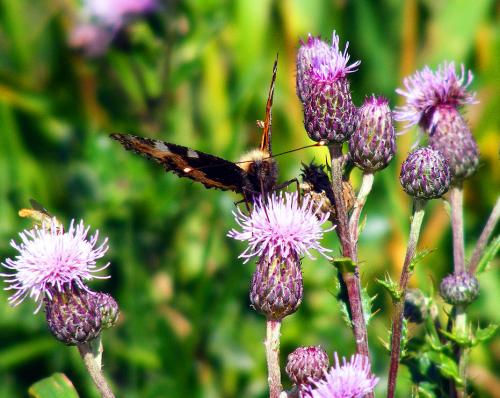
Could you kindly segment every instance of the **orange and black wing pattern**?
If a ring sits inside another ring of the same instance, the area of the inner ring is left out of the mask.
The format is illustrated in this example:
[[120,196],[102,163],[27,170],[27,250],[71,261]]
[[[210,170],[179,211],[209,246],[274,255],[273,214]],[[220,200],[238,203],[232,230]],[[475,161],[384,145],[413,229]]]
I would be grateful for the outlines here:
[[199,151],[186,147],[154,139],[140,137],[129,134],[114,133],[109,136],[118,141],[126,149],[134,152],[157,162],[163,166],[166,171],[171,171],[180,177],[185,177],[201,183],[208,188],[214,188],[222,190],[230,190],[239,193],[243,192],[245,182],[246,172],[236,164],[227,160]]

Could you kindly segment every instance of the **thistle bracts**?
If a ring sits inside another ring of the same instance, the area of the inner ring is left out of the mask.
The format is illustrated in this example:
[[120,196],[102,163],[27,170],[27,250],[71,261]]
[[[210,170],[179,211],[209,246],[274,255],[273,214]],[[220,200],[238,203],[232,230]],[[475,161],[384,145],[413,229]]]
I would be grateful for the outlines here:
[[440,152],[427,147],[415,149],[402,164],[400,175],[400,182],[406,193],[417,199],[428,199],[439,198],[448,190],[451,179],[449,167],[446,160]]
[[393,157],[396,150],[395,135],[391,112],[387,98],[371,96],[367,98],[358,112],[359,125],[349,140],[349,155],[351,160],[354,164],[365,172],[373,173],[383,169],[387,166]]
[[69,285],[62,291],[55,289],[52,292],[52,298],[45,297],[45,308],[46,318],[49,329],[56,339],[68,345],[79,345],[90,341],[96,338],[101,333],[101,314],[96,293],[81,289],[74,285]]
[[339,49],[339,38],[334,31],[330,51],[325,51],[324,46],[318,43],[310,48],[310,65],[306,65],[309,59],[302,56],[300,69],[306,71],[297,75],[297,92],[303,104],[304,114],[304,126],[310,138],[315,141],[340,142],[346,141],[354,131],[357,125],[357,111],[352,101],[349,82],[347,78],[347,74],[355,71],[360,62],[358,61],[348,66],[349,56],[347,52],[348,43],[342,53]]
[[97,304],[101,317],[101,325],[103,330],[113,327],[115,325],[119,315],[119,308],[117,303],[113,297],[107,293],[97,292],[96,297]]
[[479,153],[477,144],[472,134],[468,125],[456,108],[443,106],[435,110],[434,115],[434,119],[440,120],[429,133],[429,145],[434,149],[438,150],[444,155],[448,162],[450,169],[453,182],[459,182],[469,177],[476,171],[479,161]]
[[329,366],[329,359],[327,354],[324,349],[319,346],[310,346],[308,347],[300,347],[298,348],[288,355],[286,368],[286,372],[292,382],[298,386],[309,383],[312,380],[317,380],[323,377]]
[[268,258],[267,256],[261,257],[257,263],[255,271],[252,278],[250,290],[250,301],[254,309],[271,320],[281,320],[286,316],[295,312],[302,301],[303,287],[302,273],[299,258],[294,256],[282,257],[278,255]]
[[457,305],[467,305],[474,301],[479,296],[479,283],[476,277],[466,272],[456,274],[450,274],[443,279],[440,285],[440,293],[443,298],[448,304]]

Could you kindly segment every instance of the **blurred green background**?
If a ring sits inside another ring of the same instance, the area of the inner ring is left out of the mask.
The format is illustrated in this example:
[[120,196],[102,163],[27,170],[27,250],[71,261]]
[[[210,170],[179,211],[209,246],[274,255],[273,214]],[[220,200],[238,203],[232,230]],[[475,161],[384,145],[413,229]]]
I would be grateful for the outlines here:
[[[280,56],[274,107],[274,153],[310,144],[303,128],[300,104],[295,94],[295,55],[299,40],[310,32],[329,40],[334,29],[341,36],[341,48],[349,40],[351,59],[363,61],[357,73],[350,75],[355,103],[360,106],[365,95],[375,93],[387,96],[394,107],[400,100],[394,92],[404,77],[426,64],[435,66],[444,59],[462,62],[476,74],[472,87],[481,103],[467,107],[466,112],[481,151],[481,168],[465,185],[467,255],[495,202],[500,182],[498,162],[500,117],[499,6],[494,0],[420,1],[270,1],[165,1],[157,12],[131,22],[116,36],[106,54],[91,59],[67,46],[77,4],[66,0],[0,0],[0,260],[16,254],[8,242],[31,223],[16,214],[20,208],[29,207],[28,198],[35,198],[65,223],[80,218],[110,239],[110,280],[93,283],[91,288],[112,293],[123,311],[118,326],[104,333],[104,366],[118,397],[266,397],[264,343],[265,319],[250,309],[247,292],[254,264],[243,265],[237,257],[243,247],[225,236],[235,223],[231,214],[236,195],[205,189],[200,185],[163,172],[161,168],[124,150],[107,136],[112,132],[129,132],[174,142],[236,160],[242,152],[259,144],[259,132],[254,121],[262,119],[275,54]],[[398,138],[398,157],[389,168],[376,175],[374,189],[366,206],[367,222],[360,244],[363,283],[376,298],[373,309],[379,311],[369,327],[374,372],[381,378],[377,393],[385,396],[388,356],[379,339],[387,340],[392,305],[389,298],[373,281],[388,271],[396,278],[403,260],[411,207],[398,182],[399,166],[417,137],[415,129]],[[25,397],[28,385],[59,370],[69,375],[82,397],[98,396],[75,350],[57,343],[46,330],[43,312],[33,316],[34,305],[29,301],[13,309],[7,305],[8,292],[0,291],[0,397]],[[285,319],[282,329],[282,364],[296,346],[321,344],[327,351],[349,356],[355,350],[350,330],[344,325],[332,294],[335,272],[322,258],[315,262],[304,260],[305,298],[297,313]],[[430,204],[419,246],[438,249],[421,263],[411,282],[428,293],[451,268],[451,238],[448,217],[442,202]],[[499,397],[500,341],[499,337],[471,351],[472,387],[477,397]],[[469,308],[476,323],[499,322],[500,280],[498,268],[481,275],[481,298]],[[282,181],[299,175],[301,161],[325,160],[326,150],[318,147],[278,157]],[[409,373],[402,368],[397,396],[410,397]],[[333,233],[323,242],[340,252]],[[359,184],[360,173],[353,173],[353,184]],[[412,325],[412,334],[422,330]]]

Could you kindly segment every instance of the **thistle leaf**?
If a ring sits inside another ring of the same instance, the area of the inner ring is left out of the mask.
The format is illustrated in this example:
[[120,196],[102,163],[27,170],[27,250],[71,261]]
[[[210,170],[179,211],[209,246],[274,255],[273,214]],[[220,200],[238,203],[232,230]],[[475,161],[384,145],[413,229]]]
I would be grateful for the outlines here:
[[489,265],[496,256],[500,248],[500,235],[497,235],[488,245],[485,250],[478,264],[476,272],[478,275],[483,272],[487,270]]
[[400,301],[402,296],[402,292],[400,291],[399,286],[396,282],[392,280],[389,274],[388,273],[385,275],[385,279],[377,279],[376,282],[382,286],[388,291],[391,296],[392,300],[395,302]]

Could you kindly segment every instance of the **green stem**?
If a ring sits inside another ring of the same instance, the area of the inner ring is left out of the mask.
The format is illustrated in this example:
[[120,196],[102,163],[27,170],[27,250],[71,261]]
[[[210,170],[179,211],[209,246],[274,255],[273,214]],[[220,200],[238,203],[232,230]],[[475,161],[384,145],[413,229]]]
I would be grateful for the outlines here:
[[392,322],[390,365],[388,384],[388,398],[394,398],[395,394],[397,375],[399,367],[401,348],[402,329],[404,313],[404,303],[408,282],[411,275],[410,265],[415,254],[425,210],[425,200],[415,199],[408,244],[405,258],[399,283],[399,289],[400,295],[395,304],[395,310]]
[[115,397],[101,370],[102,344],[100,337],[96,339],[96,340],[78,345],[78,349],[85,365],[93,381],[100,393],[102,398],[113,398]]
[[361,213],[366,202],[368,196],[371,191],[373,184],[374,178],[374,174],[370,173],[364,173],[363,176],[361,186],[359,190],[355,204],[349,222],[349,227],[353,243],[357,249],[359,234],[359,222]]
[[281,373],[279,361],[280,343],[280,333],[281,321],[277,320],[267,319],[266,336],[265,344],[268,373],[269,397],[272,398],[279,398],[282,390],[281,379]]

